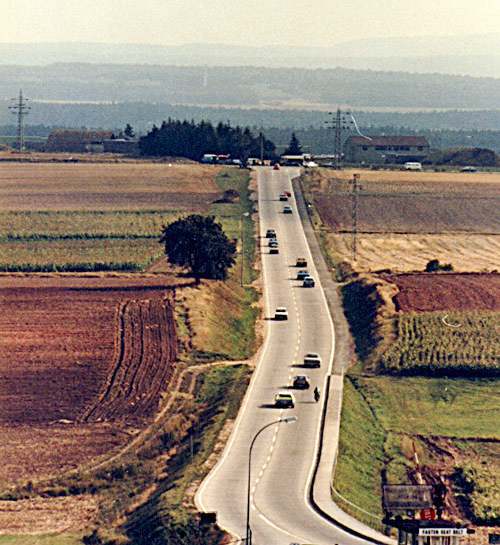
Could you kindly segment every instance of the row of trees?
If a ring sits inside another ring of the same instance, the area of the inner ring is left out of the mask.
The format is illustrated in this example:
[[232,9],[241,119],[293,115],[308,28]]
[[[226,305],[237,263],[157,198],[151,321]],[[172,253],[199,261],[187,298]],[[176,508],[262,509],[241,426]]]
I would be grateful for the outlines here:
[[195,160],[200,160],[204,154],[230,154],[232,158],[240,159],[245,162],[249,157],[260,157],[262,145],[265,159],[275,159],[275,145],[262,135],[255,136],[249,128],[233,127],[228,123],[220,123],[214,126],[209,122],[202,121],[197,124],[193,121],[182,121],[167,119],[159,128],[155,126],[148,134],[140,139],[139,146],[141,153],[148,156],[177,156],[189,158]]

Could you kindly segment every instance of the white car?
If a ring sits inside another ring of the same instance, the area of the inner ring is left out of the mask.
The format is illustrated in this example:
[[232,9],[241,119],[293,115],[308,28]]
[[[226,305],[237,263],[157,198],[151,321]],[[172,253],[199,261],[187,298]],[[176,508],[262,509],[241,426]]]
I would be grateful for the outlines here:
[[422,164],[419,162],[406,162],[403,167],[403,170],[412,171],[422,171]]
[[304,356],[303,365],[304,367],[317,368],[321,367],[321,358],[319,354],[317,353],[308,353]]
[[275,311],[274,319],[277,320],[288,320],[288,312],[286,308],[287,307],[277,307]]

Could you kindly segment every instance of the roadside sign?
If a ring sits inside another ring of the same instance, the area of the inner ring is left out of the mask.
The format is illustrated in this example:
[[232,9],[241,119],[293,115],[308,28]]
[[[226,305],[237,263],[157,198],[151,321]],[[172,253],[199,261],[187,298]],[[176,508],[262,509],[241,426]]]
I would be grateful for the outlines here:
[[419,528],[419,536],[437,537],[450,536],[462,536],[467,535],[467,528]]
[[383,504],[385,512],[402,512],[419,510],[433,507],[432,492],[432,486],[426,485],[384,485],[383,490]]
[[426,508],[428,509],[422,509],[420,512],[420,519],[423,520],[435,520],[436,518],[436,513],[435,509],[431,508]]

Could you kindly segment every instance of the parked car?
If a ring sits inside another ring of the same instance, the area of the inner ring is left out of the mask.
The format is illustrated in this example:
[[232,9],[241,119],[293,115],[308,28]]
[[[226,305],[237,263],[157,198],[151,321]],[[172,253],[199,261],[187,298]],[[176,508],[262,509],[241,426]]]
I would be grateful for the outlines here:
[[315,287],[315,281],[313,277],[309,276],[308,276],[303,279],[303,287],[306,288],[311,288]]
[[277,248],[278,246],[278,241],[275,239],[270,239],[268,246],[271,248]]
[[277,162],[273,167],[273,170],[280,170],[280,166]]
[[283,213],[286,214],[292,214],[293,211],[292,210],[291,206],[284,206],[283,209]]
[[321,367],[321,359],[318,353],[307,353],[304,357],[303,363],[304,367],[317,368]]
[[276,233],[275,229],[267,229],[266,234],[266,238],[274,238],[276,237]]
[[301,270],[297,272],[297,277],[296,275],[297,280],[301,280],[303,281],[306,277],[310,276],[308,271],[306,270]]
[[279,200],[282,201],[288,201],[288,195],[285,193],[280,193],[279,196]]
[[478,171],[478,169],[476,167],[472,166],[465,166],[460,169],[460,172],[469,173],[473,173]]
[[296,261],[295,267],[307,267],[307,261],[306,259],[302,257],[298,257]]
[[279,249],[276,245],[276,247],[271,247],[269,251],[270,254],[274,255],[279,254]]
[[285,408],[294,408],[295,404],[295,398],[293,394],[288,392],[278,392],[274,398],[274,402],[276,407]]
[[419,162],[406,162],[403,167],[403,170],[414,171],[422,171],[422,164]]
[[310,387],[310,383],[309,378],[305,375],[298,375],[293,378],[292,387],[295,389],[309,389]]
[[275,311],[274,319],[277,320],[288,320],[288,312],[286,308],[287,307],[277,307]]
[[291,193],[288,191],[286,191],[284,192],[286,196],[290,198],[291,197]]

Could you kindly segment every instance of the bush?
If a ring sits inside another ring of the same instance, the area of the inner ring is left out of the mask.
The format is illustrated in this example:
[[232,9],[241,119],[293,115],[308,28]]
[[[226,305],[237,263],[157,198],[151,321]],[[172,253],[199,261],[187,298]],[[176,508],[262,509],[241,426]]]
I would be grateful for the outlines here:
[[453,271],[453,267],[452,264],[440,264],[439,260],[437,259],[433,259],[428,262],[425,269],[425,272],[437,272],[442,271],[449,272]]

